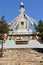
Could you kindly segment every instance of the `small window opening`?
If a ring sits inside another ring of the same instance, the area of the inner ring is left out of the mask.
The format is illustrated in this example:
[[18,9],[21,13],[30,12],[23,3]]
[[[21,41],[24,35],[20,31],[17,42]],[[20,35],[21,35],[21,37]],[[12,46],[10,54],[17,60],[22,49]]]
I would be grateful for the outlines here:
[[21,22],[21,25],[24,25],[24,22]]

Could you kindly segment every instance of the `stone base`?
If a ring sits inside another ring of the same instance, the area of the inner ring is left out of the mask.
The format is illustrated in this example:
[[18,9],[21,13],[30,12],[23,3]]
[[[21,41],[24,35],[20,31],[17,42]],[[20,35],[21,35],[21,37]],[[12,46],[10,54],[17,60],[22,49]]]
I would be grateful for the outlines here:
[[3,57],[0,57],[0,65],[43,65],[43,53],[38,52],[32,49],[28,49],[24,48],[26,49],[4,49],[3,52]]

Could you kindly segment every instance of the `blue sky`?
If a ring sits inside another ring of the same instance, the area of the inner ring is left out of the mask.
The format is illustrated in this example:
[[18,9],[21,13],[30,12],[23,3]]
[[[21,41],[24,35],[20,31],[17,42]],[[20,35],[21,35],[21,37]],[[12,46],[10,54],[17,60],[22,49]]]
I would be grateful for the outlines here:
[[25,4],[25,8],[26,12],[25,10],[26,14],[27,14],[31,17],[37,20],[38,22],[40,19],[43,20],[43,0],[0,0],[0,18],[4,15],[6,19],[7,22],[11,22],[13,18],[15,18],[19,13],[19,8],[20,10],[19,4],[20,6],[21,1]]

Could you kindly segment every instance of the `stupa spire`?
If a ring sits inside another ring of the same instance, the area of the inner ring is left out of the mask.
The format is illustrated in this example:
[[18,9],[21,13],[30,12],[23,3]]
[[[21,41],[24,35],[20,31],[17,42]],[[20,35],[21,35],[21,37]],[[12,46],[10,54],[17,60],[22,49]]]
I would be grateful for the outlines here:
[[24,13],[24,11],[25,11],[23,2],[21,2],[20,7],[20,13]]
[[21,9],[21,7],[24,8],[24,4],[25,3],[21,2],[20,7]]

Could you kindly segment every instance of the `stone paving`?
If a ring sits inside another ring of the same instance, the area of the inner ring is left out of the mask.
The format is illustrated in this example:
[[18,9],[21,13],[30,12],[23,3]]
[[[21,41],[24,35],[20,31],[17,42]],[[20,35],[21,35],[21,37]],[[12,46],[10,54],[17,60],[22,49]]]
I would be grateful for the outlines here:
[[3,57],[0,57],[0,65],[43,65],[43,53],[37,52],[36,50],[30,49],[25,49],[27,48],[23,49],[4,49],[3,52]]

